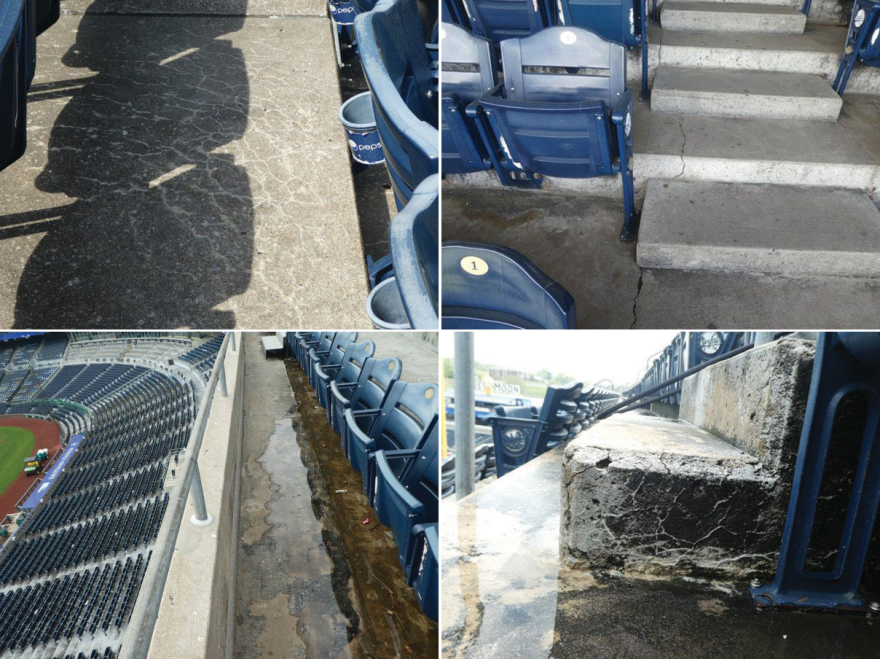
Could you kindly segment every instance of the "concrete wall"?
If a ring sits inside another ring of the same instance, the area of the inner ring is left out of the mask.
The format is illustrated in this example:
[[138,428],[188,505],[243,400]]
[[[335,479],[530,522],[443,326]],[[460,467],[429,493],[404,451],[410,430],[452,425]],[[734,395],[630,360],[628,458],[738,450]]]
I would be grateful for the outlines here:
[[237,547],[238,491],[239,487],[243,414],[244,358],[244,344],[241,333],[236,332],[236,351],[227,351],[225,367],[229,396],[223,398],[218,384],[198,462],[208,511],[212,522],[202,527],[192,523],[193,508],[191,498],[188,502],[168,576],[149,653],[151,659],[183,658],[188,659],[226,657],[230,606],[234,599],[235,567]]

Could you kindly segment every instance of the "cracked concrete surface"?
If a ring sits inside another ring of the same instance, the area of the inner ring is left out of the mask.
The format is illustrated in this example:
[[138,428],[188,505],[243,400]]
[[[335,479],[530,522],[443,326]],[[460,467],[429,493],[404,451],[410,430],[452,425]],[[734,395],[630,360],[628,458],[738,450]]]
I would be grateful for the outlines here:
[[[186,16],[112,15],[125,1],[65,2],[66,12],[89,8],[86,14],[67,14],[38,40],[38,67],[29,102],[29,146],[25,157],[0,174],[0,324],[9,327],[182,327],[223,328],[313,324],[362,328],[369,325],[363,306],[368,290],[346,138],[336,119],[340,98],[330,24],[316,2],[289,3],[249,0],[194,0],[176,3],[182,13],[234,12],[240,15]],[[304,15],[282,18],[244,16],[282,6]]]

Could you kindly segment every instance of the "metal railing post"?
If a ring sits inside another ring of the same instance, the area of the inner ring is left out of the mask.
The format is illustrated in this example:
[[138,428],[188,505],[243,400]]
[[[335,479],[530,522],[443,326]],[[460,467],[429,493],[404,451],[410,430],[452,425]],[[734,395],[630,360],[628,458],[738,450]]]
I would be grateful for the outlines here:
[[474,337],[473,332],[456,332],[454,340],[454,366],[455,406],[454,410],[456,449],[455,472],[456,499],[461,499],[475,490],[475,390]]
[[230,332],[230,347],[233,352],[237,351],[236,350],[235,332]]
[[207,510],[198,463],[194,461],[193,470],[193,478],[190,490],[195,510],[195,513],[190,520],[197,525],[207,525],[211,523],[212,519]]
[[228,393],[227,386],[225,370],[225,365],[221,363],[220,366],[219,381],[221,392],[222,397],[228,397]]

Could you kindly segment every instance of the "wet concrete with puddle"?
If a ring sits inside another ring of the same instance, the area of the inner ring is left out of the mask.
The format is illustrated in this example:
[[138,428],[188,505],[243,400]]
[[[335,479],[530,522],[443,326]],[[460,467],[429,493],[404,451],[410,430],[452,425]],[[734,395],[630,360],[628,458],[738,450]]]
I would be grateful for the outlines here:
[[424,658],[437,657],[438,626],[425,618],[404,578],[390,530],[379,524],[361,492],[360,476],[350,468],[331,428],[298,366],[262,358],[257,338],[248,337],[246,384],[244,451],[246,459],[242,476],[240,545],[238,557],[235,658],[271,657],[275,659],[343,658],[347,659]]

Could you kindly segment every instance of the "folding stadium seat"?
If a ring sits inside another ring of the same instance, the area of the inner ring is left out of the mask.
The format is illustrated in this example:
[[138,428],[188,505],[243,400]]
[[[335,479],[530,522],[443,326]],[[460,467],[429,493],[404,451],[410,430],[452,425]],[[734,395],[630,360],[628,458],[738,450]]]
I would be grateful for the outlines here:
[[370,477],[369,464],[373,454],[380,450],[392,451],[420,449],[427,439],[438,419],[437,385],[433,383],[411,383],[399,381],[392,386],[380,409],[360,410],[347,409],[344,414],[348,447],[347,456],[352,467],[362,475],[365,494],[371,503],[374,484]]
[[417,539],[414,545],[414,559],[411,563],[413,567],[410,572],[411,583],[423,612],[432,620],[437,621],[439,613],[439,525],[435,523],[414,526],[413,533]]
[[300,336],[295,348],[297,360],[304,372],[307,373],[305,361],[306,362],[308,355],[308,350],[312,347],[318,345],[322,332],[306,332],[304,333],[298,333]]
[[441,145],[444,173],[463,173],[490,169],[493,165],[488,152],[474,118],[467,116],[466,107],[486,93],[491,93],[498,83],[497,61],[490,41],[457,25],[442,23],[440,37],[444,51],[441,76],[443,85],[443,92],[441,96]]
[[357,341],[358,332],[339,332],[333,334],[332,342],[328,348],[323,348],[323,341],[309,350],[309,370],[307,374],[312,388],[316,389],[316,375],[315,368],[323,364],[333,365],[341,363],[343,357],[348,344]]
[[621,44],[630,49],[641,47],[642,81],[642,98],[647,99],[648,65],[647,20],[647,0],[556,0],[559,8],[558,24],[588,29],[610,41]]
[[431,59],[426,48],[424,34],[417,3],[410,0],[381,0],[372,11],[359,15],[355,20],[355,29],[363,68],[372,96],[375,118],[398,209],[402,210],[418,185],[426,178],[438,172],[439,165],[436,93]]
[[475,120],[491,154],[497,175],[504,186],[539,187],[544,176],[567,178],[586,178],[621,175],[623,186],[624,222],[620,237],[624,241],[634,240],[634,212],[632,166],[632,124],[633,94],[626,86],[626,55],[624,46],[608,41],[588,30],[572,27],[552,27],[526,38],[501,41],[501,51],[505,82],[466,108],[468,116]]
[[345,412],[351,410],[355,417],[364,412],[381,409],[394,384],[399,380],[403,363],[395,357],[381,359],[372,358],[367,359],[355,383],[345,383],[331,380],[330,386],[333,428],[340,435],[342,447],[347,457],[349,455],[347,426],[344,418]]
[[466,28],[470,28],[470,22],[468,18],[467,12],[463,4],[463,0],[441,0],[441,19],[442,23],[453,24],[459,25]]
[[849,78],[857,60],[866,65],[876,67],[880,66],[880,0],[855,0],[845,44],[844,52],[833,86],[840,96],[844,94]]
[[544,400],[540,408],[511,407],[496,407],[495,414],[489,417],[489,424],[493,430],[493,436],[497,474],[500,477],[564,442],[569,438],[569,428],[574,420],[574,413],[577,409],[577,399],[581,396],[583,385],[579,382],[563,386],[551,385],[546,391]]
[[447,242],[442,245],[443,299],[443,329],[574,329],[576,325],[575,301],[564,288],[542,272],[530,261],[514,250],[500,246],[460,242]]
[[[394,283],[389,282],[386,286],[396,285],[410,328],[422,330],[438,329],[439,271],[438,257],[439,241],[439,175],[434,175],[425,179],[416,189],[406,207],[392,219],[390,233],[390,254],[374,263],[368,258],[368,263],[371,274],[371,286],[375,287],[378,280],[386,281],[393,279]],[[371,295],[367,301],[367,308],[371,309],[372,299]]]
[[545,0],[462,0],[474,32],[495,42],[500,42],[507,39],[523,37],[539,32],[553,24],[551,5]]
[[9,0],[0,5],[0,171],[23,155],[26,145],[27,96],[35,71],[36,45],[36,26],[35,5],[33,0]]
[[328,423],[332,423],[332,413],[330,397],[330,390],[331,382],[335,382],[339,388],[347,384],[355,385],[367,359],[371,358],[375,351],[375,344],[372,340],[360,343],[349,343],[346,348],[340,364],[325,364],[316,366],[316,390],[319,403],[327,410]]
[[[438,507],[439,425],[434,418],[427,436],[416,424],[410,424],[409,432],[414,436],[409,441],[416,444],[410,449],[381,449],[374,452],[367,464],[368,471],[365,475],[368,486],[368,497],[380,521],[391,529],[398,548],[398,558],[405,570],[409,583],[412,572],[413,545],[417,539],[412,532],[414,526],[421,523],[438,521]],[[395,387],[400,387],[406,383],[398,383]]]
[[311,355],[316,351],[324,354],[328,353],[336,338],[337,332],[321,332],[316,343],[312,345],[304,345],[302,350],[303,352],[303,358],[301,365],[304,373],[311,384]]

